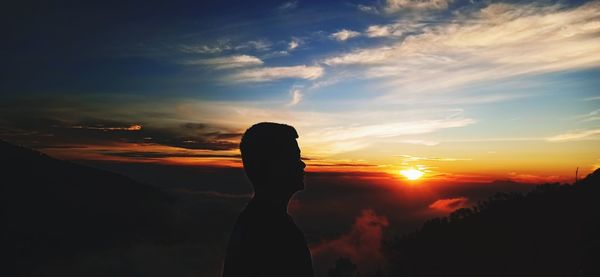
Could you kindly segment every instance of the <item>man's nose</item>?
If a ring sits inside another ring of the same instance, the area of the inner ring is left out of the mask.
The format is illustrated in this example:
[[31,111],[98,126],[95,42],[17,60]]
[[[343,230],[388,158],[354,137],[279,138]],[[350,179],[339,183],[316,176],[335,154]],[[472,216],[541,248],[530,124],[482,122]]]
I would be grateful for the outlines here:
[[300,163],[302,168],[304,169],[306,166],[306,165],[301,159]]

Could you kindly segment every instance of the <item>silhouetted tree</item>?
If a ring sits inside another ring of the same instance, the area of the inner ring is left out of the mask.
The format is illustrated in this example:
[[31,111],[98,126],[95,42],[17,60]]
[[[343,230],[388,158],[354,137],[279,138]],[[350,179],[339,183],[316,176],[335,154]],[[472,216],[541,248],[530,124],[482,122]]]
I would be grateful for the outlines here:
[[334,268],[329,269],[329,276],[332,277],[356,277],[358,276],[357,267],[349,258],[341,257],[336,261],[335,266]]
[[432,219],[424,223],[421,229],[416,232],[399,236],[392,240],[384,243],[384,251],[389,261],[388,276],[600,276],[599,265],[596,261],[600,251],[600,169],[572,185],[563,185],[555,183],[539,185],[527,194],[511,192],[496,193],[487,200],[478,202],[475,207],[458,209],[446,217]]

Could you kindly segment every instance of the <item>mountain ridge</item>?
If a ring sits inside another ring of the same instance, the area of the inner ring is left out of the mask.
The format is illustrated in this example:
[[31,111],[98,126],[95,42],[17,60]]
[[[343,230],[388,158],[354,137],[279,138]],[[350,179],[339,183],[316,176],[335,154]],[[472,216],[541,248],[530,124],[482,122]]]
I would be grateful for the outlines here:
[[125,247],[141,241],[157,242],[169,237],[173,212],[171,208],[171,197],[156,188],[136,182],[130,178],[114,173],[52,158],[46,154],[0,140],[0,166],[3,180],[0,188],[2,204],[2,219],[6,226],[2,231],[3,249],[12,260],[13,268],[4,268],[16,276],[29,272],[42,265],[54,261],[67,260],[78,255],[105,249]]

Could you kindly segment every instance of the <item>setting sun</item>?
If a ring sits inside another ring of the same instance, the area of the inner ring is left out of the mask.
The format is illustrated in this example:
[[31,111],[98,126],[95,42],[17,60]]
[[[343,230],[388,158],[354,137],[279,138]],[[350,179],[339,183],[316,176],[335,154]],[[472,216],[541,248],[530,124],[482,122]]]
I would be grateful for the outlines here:
[[408,179],[411,180],[415,180],[421,178],[424,174],[424,172],[418,170],[413,168],[410,169],[402,170],[401,169],[400,174],[404,176]]

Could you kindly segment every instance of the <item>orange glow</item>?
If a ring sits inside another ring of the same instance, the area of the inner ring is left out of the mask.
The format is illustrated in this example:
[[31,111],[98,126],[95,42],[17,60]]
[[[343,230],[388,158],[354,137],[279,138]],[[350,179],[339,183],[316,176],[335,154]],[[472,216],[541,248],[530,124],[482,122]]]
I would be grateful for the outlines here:
[[424,175],[424,172],[421,171],[413,168],[409,168],[411,169],[401,170],[400,172],[403,176],[410,180],[416,180],[420,178]]
[[138,131],[142,129],[142,127],[143,126],[139,125],[135,124],[137,125],[132,125],[126,129],[129,131]]
[[[517,146],[513,148],[500,148],[508,146],[497,145],[495,152],[491,153],[477,149],[462,149],[458,144],[452,144],[452,149],[448,149],[442,144],[435,148],[427,147],[411,150],[415,153],[392,156],[386,156],[374,151],[357,151],[351,154],[326,155],[313,148],[312,151],[303,151],[308,172],[363,172],[367,176],[373,176],[366,173],[381,173],[400,182],[404,181],[422,186],[459,182],[484,183],[499,180],[509,180],[521,183],[570,182],[575,178],[575,168],[579,166],[579,177],[585,176],[598,167],[597,153],[592,152],[578,152],[574,154],[562,148],[564,145],[553,145],[553,151],[543,152],[539,145],[527,143],[526,151]],[[151,163],[190,166],[230,167],[242,168],[238,149],[220,150],[189,149],[150,143],[137,143],[115,142],[108,144],[73,144],[63,148],[47,148],[42,151],[54,157],[69,160],[93,160],[140,163]],[[597,142],[583,142],[586,147],[592,148]],[[142,126],[130,126],[131,130],[142,128]]]

